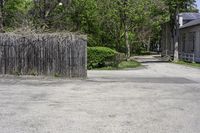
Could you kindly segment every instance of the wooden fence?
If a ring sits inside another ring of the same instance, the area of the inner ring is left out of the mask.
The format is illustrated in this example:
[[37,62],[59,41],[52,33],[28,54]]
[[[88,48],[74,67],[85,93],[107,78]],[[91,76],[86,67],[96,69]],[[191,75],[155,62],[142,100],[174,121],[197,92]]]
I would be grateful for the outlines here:
[[179,58],[182,60],[191,62],[195,62],[200,63],[200,53],[183,53],[183,52],[179,54]]
[[87,40],[77,35],[65,34],[35,34],[27,35],[9,34],[0,34],[0,74],[4,74],[35,75],[49,75],[62,76],[70,78],[85,78],[87,75],[87,66],[86,68],[87,62]]

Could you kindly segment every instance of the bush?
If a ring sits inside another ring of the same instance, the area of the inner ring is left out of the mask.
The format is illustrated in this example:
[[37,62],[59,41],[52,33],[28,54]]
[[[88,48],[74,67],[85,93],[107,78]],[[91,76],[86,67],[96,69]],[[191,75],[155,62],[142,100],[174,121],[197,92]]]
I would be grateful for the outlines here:
[[116,64],[116,60],[118,53],[118,52],[109,48],[105,47],[88,47],[88,69],[97,68],[99,68],[107,66],[114,66]]

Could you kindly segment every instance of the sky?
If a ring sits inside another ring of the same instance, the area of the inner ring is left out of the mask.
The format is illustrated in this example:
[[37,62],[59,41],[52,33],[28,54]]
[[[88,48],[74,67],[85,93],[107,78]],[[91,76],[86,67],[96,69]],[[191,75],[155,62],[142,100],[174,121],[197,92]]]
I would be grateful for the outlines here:
[[197,0],[198,9],[200,9],[200,0]]

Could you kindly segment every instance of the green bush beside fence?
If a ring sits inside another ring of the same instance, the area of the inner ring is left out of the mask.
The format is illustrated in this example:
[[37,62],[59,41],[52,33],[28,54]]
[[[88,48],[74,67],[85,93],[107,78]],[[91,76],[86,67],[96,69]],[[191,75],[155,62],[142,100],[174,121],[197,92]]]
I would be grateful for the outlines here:
[[119,54],[118,52],[109,48],[105,47],[88,47],[88,69],[99,68],[107,66],[112,66],[116,65],[118,61],[117,61],[118,59],[117,58]]

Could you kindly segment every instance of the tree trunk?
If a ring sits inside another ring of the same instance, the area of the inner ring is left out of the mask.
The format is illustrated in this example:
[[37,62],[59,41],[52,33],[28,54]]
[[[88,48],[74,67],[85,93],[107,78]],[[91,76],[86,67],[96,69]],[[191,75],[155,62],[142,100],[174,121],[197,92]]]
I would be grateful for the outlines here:
[[150,52],[150,50],[151,38],[149,36],[149,39],[147,43],[147,52]]
[[175,35],[173,36],[175,36],[174,41],[174,62],[178,62],[179,60],[179,53],[178,49],[179,45],[179,28],[177,22],[176,23]]
[[179,61],[179,53],[178,49],[179,45],[179,12],[178,7],[180,6],[177,6],[175,17],[175,35],[174,44],[175,42],[174,47],[174,61],[177,62]]
[[131,54],[130,46],[129,42],[128,29],[127,24],[125,24],[125,40],[127,51],[127,59],[130,58]]
[[128,0],[123,0],[124,4],[123,2],[124,10],[123,8],[124,12],[124,18],[123,19],[125,20],[123,20],[125,35],[124,34],[125,40],[126,50],[127,54],[126,52],[127,55],[127,59],[130,58],[131,54],[130,46],[129,42],[128,29],[128,25],[127,24],[128,20],[127,22],[128,18],[127,15],[127,11],[126,7],[127,9]]
[[3,25],[3,0],[0,0],[0,33],[3,33],[4,32]]

